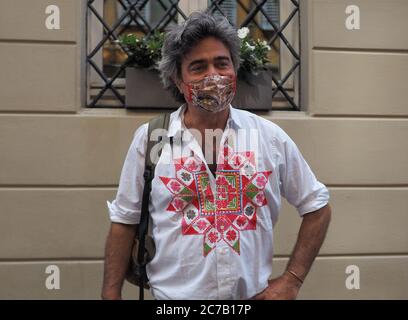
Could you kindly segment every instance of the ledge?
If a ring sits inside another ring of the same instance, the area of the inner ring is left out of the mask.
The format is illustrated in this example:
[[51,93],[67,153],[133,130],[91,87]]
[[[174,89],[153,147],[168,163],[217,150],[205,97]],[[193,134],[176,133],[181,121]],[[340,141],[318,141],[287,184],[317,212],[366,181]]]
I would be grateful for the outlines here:
[[[158,109],[150,110],[144,109],[136,110],[138,109],[110,108],[82,108],[78,111],[77,115],[92,116],[103,116],[126,117],[137,117],[141,116],[146,117],[152,117],[159,114],[163,112],[175,111],[176,109],[172,110],[168,109]],[[312,117],[303,111],[281,111],[277,110],[265,111],[254,110],[253,113],[265,118],[310,118]]]

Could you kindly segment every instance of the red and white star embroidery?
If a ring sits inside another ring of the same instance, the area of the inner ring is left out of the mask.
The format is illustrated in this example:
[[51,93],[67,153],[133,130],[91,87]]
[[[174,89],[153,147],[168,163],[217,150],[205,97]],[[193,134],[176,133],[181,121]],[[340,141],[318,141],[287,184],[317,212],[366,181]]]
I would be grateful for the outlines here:
[[256,230],[256,208],[267,204],[264,189],[271,171],[256,172],[253,152],[235,152],[226,144],[217,167],[216,175],[215,194],[213,193],[205,164],[197,156],[185,157],[174,161],[176,172],[176,178],[159,177],[173,196],[167,210],[182,214],[182,235],[204,235],[203,242],[203,255],[207,256],[220,240],[225,241],[235,252],[240,253],[240,231]]

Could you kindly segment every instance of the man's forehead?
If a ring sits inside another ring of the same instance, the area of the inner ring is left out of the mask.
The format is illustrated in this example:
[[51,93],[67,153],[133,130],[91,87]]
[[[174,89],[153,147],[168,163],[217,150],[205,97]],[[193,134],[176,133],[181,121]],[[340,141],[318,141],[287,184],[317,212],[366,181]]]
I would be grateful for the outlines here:
[[213,51],[197,52],[193,54],[189,54],[185,56],[184,55],[183,61],[184,63],[189,65],[190,64],[198,62],[210,62],[214,61],[214,62],[222,60],[227,60],[231,61],[231,58],[230,53],[228,50],[224,51],[215,50]]
[[209,60],[225,58],[230,59],[230,54],[229,50],[222,41],[213,37],[208,37],[198,42],[183,58],[185,62],[189,63],[195,60]]

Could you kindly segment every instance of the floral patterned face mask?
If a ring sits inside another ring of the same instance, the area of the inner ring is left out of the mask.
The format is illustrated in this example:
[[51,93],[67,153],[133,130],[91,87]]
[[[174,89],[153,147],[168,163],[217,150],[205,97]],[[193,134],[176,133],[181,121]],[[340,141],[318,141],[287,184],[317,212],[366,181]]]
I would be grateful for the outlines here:
[[188,91],[188,95],[187,100],[196,106],[213,113],[219,112],[226,109],[234,98],[236,87],[236,80],[235,76],[209,75],[200,80],[188,83],[187,85]]

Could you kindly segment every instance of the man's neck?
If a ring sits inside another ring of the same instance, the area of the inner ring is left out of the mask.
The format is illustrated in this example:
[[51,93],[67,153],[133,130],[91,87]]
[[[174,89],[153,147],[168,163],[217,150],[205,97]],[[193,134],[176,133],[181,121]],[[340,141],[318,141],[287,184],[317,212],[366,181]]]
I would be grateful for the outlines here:
[[206,129],[210,129],[214,130],[219,129],[224,130],[226,126],[227,122],[229,116],[230,108],[226,108],[225,110],[215,113],[208,112],[206,111],[190,105],[187,105],[184,115],[184,123],[188,129],[194,128],[202,132]]

